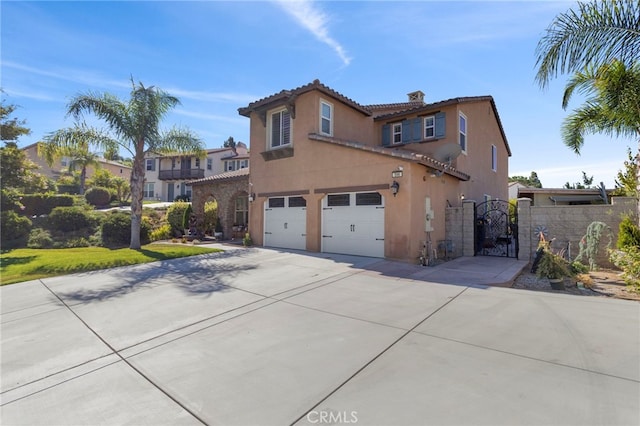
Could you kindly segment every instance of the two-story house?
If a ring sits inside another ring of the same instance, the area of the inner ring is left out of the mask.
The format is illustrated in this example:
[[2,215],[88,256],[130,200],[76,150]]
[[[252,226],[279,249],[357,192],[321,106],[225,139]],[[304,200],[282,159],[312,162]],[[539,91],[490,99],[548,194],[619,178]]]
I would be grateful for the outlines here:
[[[69,168],[72,159],[68,157],[64,157],[58,158],[50,167],[47,163],[44,158],[38,155],[37,149],[38,143],[33,143],[21,149],[29,159],[41,168],[37,172],[53,179],[56,179],[62,175],[62,171]],[[101,168],[110,172],[115,176],[129,181],[132,168],[129,166],[113,161],[107,160],[103,158],[97,158]],[[87,178],[90,178],[95,173],[95,167],[91,165],[87,167]]]
[[445,209],[449,206],[460,206],[463,200],[507,199],[508,158],[511,154],[493,98],[489,96],[463,97],[425,104],[422,92],[412,92],[407,103],[363,106],[315,80],[311,83],[292,90],[285,90],[238,109],[241,115],[250,118],[251,153],[249,229],[256,245],[381,257],[414,261],[427,240],[432,241],[445,239]]
[[198,158],[193,156],[177,155],[166,155],[148,154],[145,159],[145,175],[144,198],[166,201],[174,201],[176,197],[181,196],[191,197],[191,187],[190,182],[196,180],[230,171],[242,169],[249,167],[249,152],[247,146],[242,142],[238,142],[235,147],[229,147],[207,150],[205,158]]

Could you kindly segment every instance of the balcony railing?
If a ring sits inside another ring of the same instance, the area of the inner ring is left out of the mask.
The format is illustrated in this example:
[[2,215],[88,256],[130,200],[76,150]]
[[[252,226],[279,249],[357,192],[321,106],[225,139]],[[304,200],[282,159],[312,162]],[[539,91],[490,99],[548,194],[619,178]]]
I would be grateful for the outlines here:
[[199,179],[204,177],[204,169],[196,168],[198,169],[183,169],[161,170],[159,172],[159,180],[174,180],[195,179]]

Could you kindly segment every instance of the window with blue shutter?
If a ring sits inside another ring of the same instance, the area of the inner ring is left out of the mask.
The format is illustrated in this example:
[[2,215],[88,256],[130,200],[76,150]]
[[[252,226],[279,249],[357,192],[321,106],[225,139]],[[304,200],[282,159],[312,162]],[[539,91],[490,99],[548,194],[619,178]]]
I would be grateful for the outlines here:
[[382,146],[386,146],[390,145],[391,141],[391,136],[390,132],[391,126],[388,124],[386,124],[382,126]]
[[402,123],[402,143],[406,144],[407,143],[411,143],[412,141],[412,129],[411,125],[410,120],[404,120]]
[[446,128],[445,114],[444,112],[440,112],[435,114],[435,138],[444,138],[445,136],[445,126]]
[[422,119],[420,118],[415,118],[411,120],[412,124],[412,142],[417,142],[422,140],[423,139],[422,134]]

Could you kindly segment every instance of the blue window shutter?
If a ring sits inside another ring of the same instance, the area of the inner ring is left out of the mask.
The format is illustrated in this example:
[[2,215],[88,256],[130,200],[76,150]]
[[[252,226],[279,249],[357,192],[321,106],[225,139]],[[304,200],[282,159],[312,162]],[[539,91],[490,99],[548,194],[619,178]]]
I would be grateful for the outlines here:
[[435,114],[435,137],[438,138],[444,138],[445,136],[445,129],[446,125],[445,114],[444,112],[439,112]]
[[391,142],[391,136],[390,131],[391,133],[391,126],[388,124],[386,124],[382,126],[382,145],[385,146],[389,146]]
[[412,130],[409,119],[402,122],[402,143],[408,143],[412,142]]
[[424,121],[420,118],[416,118],[412,120],[412,132],[413,136],[412,139],[415,143],[423,139],[422,134],[422,121]]

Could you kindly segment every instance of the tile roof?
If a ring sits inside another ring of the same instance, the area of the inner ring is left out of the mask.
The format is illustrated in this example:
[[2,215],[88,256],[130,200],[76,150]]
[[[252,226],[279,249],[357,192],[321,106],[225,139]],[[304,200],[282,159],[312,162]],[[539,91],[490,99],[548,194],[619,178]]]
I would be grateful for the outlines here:
[[293,100],[296,96],[314,90],[318,90],[325,94],[341,101],[368,116],[372,115],[370,110],[336,91],[323,84],[317,79],[310,83],[291,90],[283,90],[275,94],[250,103],[247,107],[243,107],[238,109],[239,114],[249,118],[251,112],[259,109],[266,108],[272,105],[280,102]]
[[398,149],[387,148],[379,146],[368,145],[363,143],[324,136],[319,134],[312,133],[308,135],[309,139],[336,145],[369,152],[402,159],[415,162],[427,166],[455,177],[461,180],[466,181],[470,180],[470,176],[444,163],[422,154]]
[[210,176],[200,179],[194,180],[187,183],[190,185],[200,185],[222,181],[227,181],[239,179],[249,176],[249,167],[237,170],[226,172],[216,175]]

